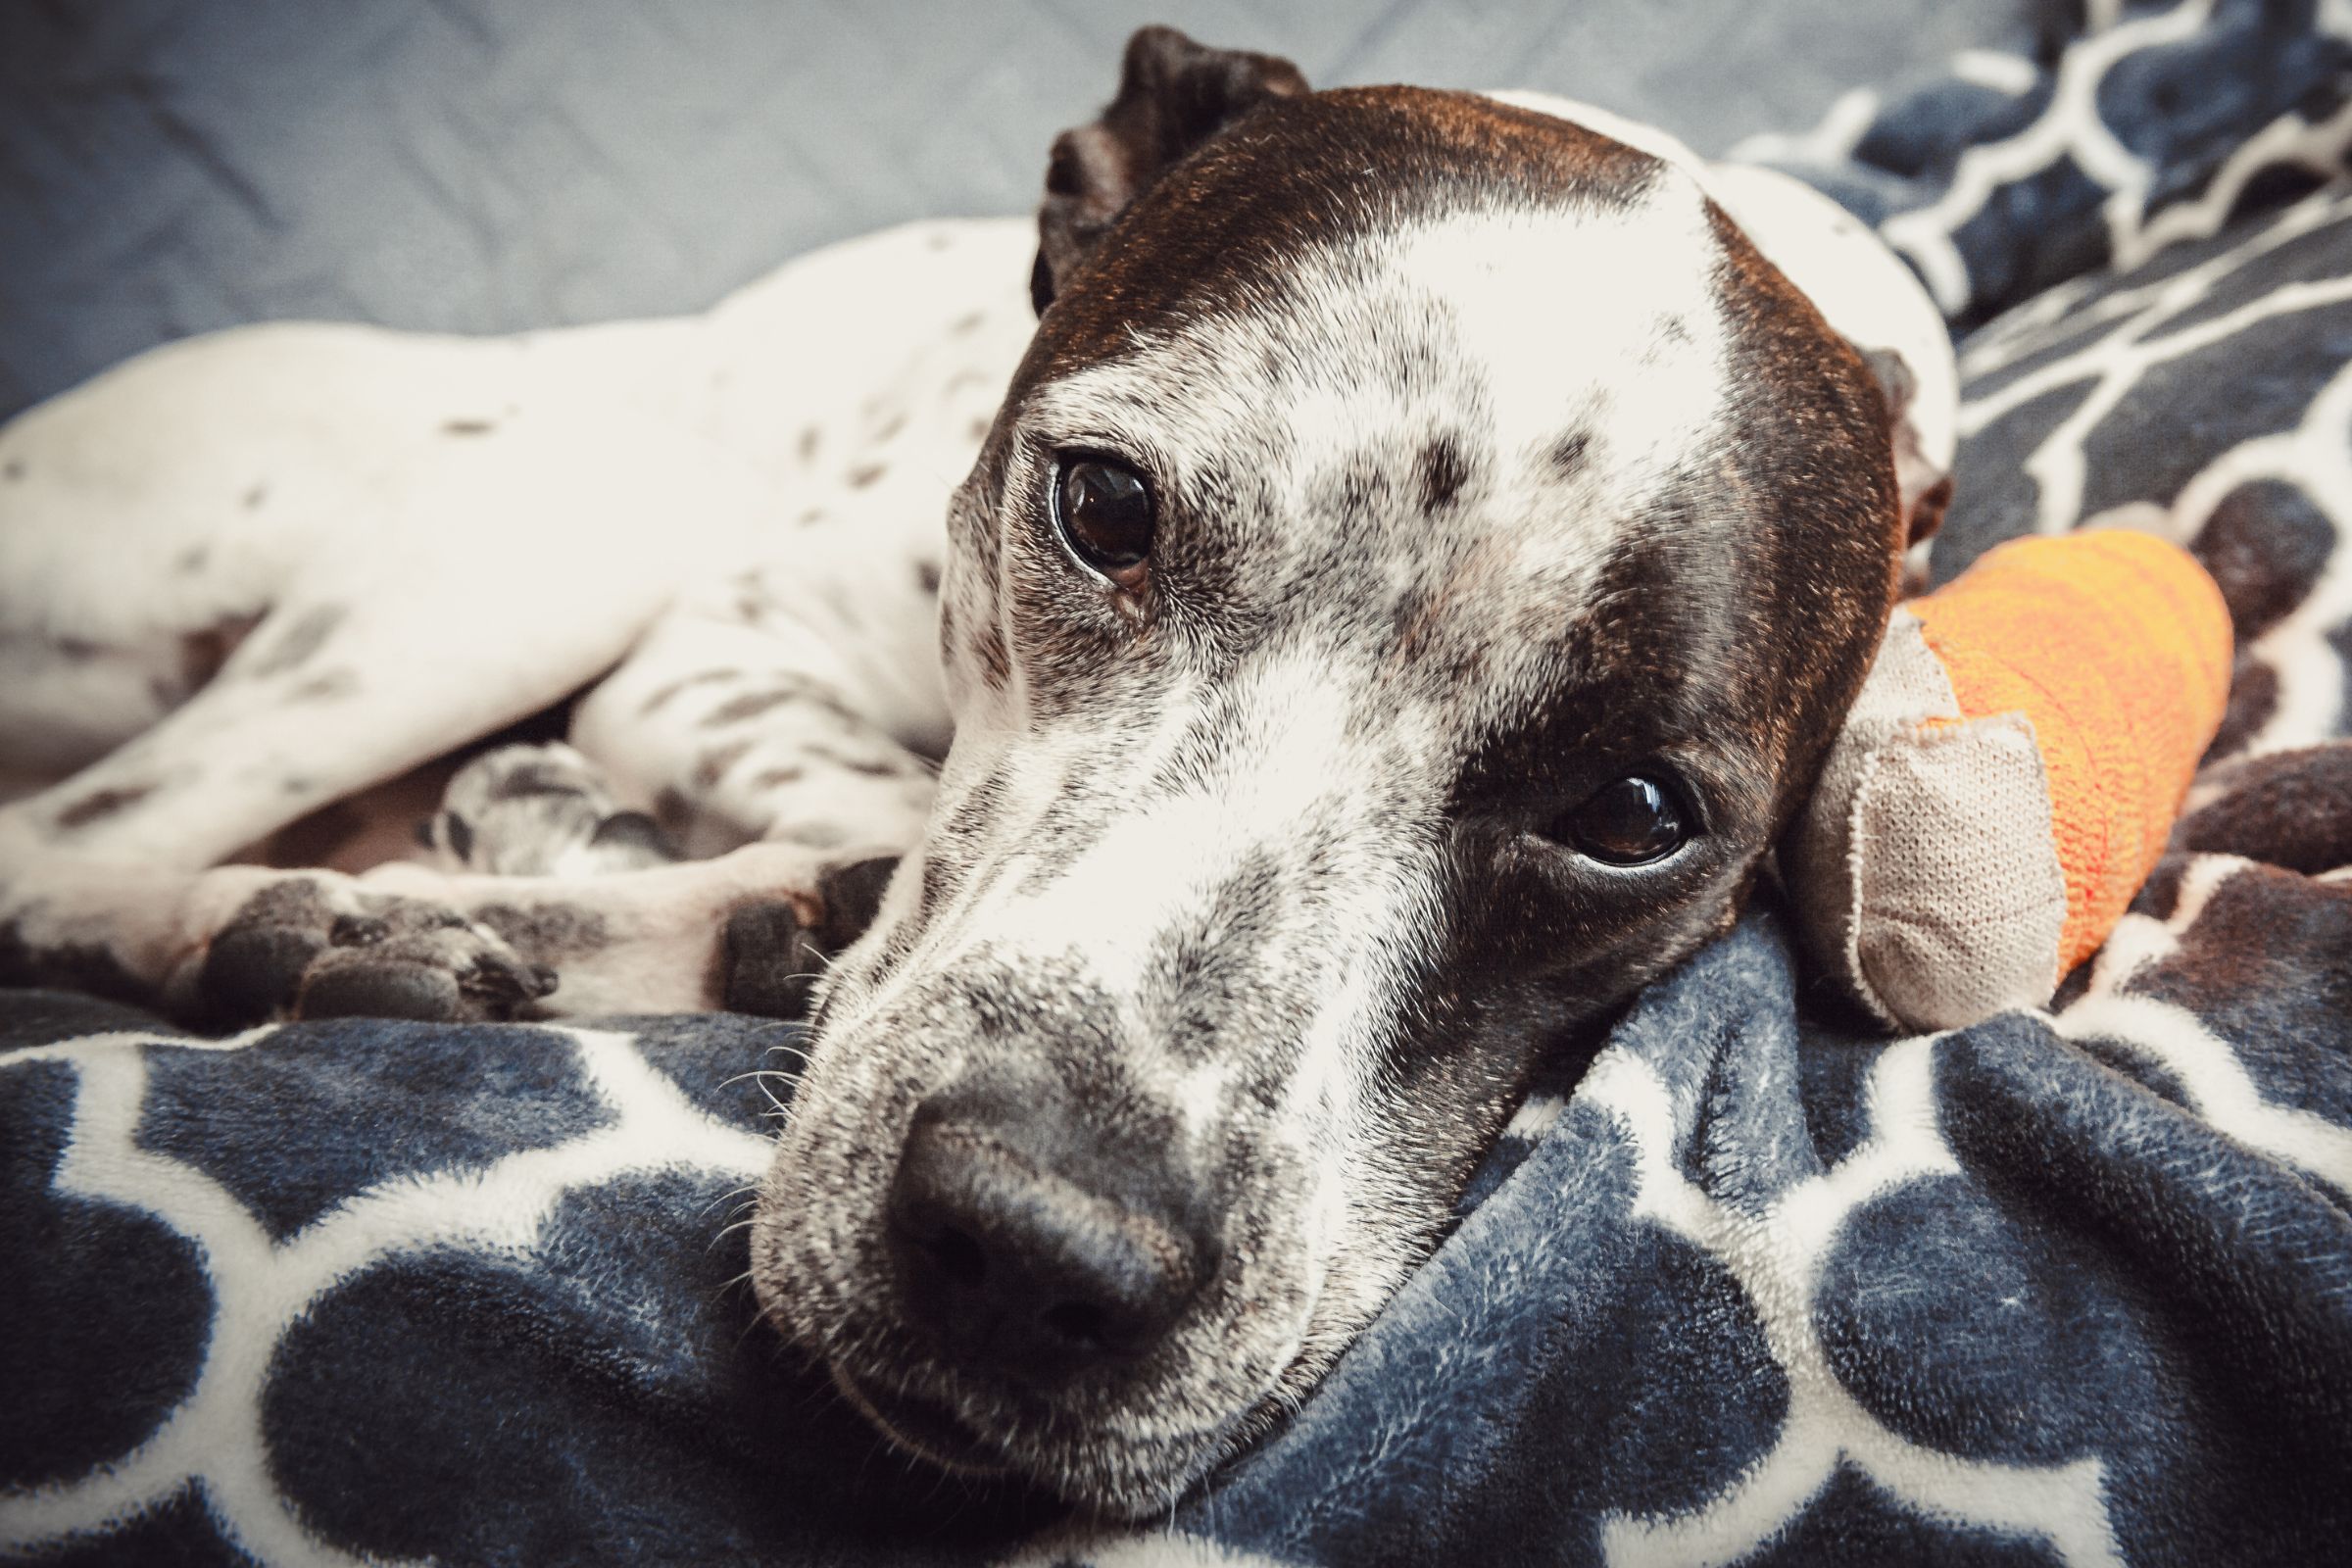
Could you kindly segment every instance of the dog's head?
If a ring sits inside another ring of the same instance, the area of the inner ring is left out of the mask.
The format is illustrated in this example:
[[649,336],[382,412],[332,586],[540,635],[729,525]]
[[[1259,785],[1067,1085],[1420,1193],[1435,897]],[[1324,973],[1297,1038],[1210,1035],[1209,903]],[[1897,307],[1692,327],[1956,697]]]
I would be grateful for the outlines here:
[[1152,1510],[1314,1382],[1430,1247],[1538,1062],[1728,925],[1811,780],[1886,624],[1901,540],[1885,404],[1862,362],[1682,172],[1552,118],[1463,95],[1393,87],[1309,94],[1290,66],[1150,30],[1131,44],[1118,101],[1055,147],[1036,284],[1043,319],[976,466],[954,500],[941,629],[958,725],[926,842],[901,864],[874,927],[835,967],[755,1235],[755,1280],[768,1309],[825,1359],[840,1386],[906,1444],[952,1465],[1017,1470],[1098,1509]]

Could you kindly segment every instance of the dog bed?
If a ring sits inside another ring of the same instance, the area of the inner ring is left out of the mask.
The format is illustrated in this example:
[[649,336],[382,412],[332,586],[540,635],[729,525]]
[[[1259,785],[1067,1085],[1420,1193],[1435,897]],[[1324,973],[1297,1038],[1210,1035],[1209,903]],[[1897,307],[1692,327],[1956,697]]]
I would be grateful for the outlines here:
[[1538,1091],[1474,1182],[1452,1234],[1285,1427],[1140,1531],[1074,1525],[1041,1497],[946,1481],[889,1452],[755,1314],[739,1220],[794,1059],[795,1026],[729,1017],[626,1019],[580,1027],[320,1022],[200,1041],[111,1004],[18,992],[0,1009],[0,1553],[42,1563],[916,1562],[2321,1563],[2352,1540],[2352,46],[2295,6],[2221,2],[2113,12],[2046,61],[1970,55],[1947,80],[1746,150],[1814,177],[1913,259],[1967,339],[1958,497],[1934,556],[1938,578],[2013,533],[2122,523],[2188,542],[2225,588],[2240,650],[2229,715],[2160,870],[2112,939],[2044,1010],[1919,1040],[1873,1038],[1806,977],[1774,898],[1630,1008],[1595,1055]]

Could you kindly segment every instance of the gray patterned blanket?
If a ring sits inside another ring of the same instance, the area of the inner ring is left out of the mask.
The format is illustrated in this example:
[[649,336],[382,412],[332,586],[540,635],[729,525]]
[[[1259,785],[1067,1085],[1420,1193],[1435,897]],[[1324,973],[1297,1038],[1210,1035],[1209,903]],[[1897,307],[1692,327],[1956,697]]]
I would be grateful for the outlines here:
[[1633,1006],[1589,1067],[1531,1098],[1464,1199],[1454,1231],[1288,1425],[1140,1532],[1067,1521],[1042,1498],[950,1483],[894,1457],[754,1313],[738,1218],[788,1076],[795,1027],[728,1017],[616,1020],[601,1028],[311,1023],[201,1041],[106,1003],[20,992],[0,1022],[0,1556],[50,1563],[1821,1563],[2322,1564],[2352,1551],[2352,14],[2226,0],[2121,10],[2044,61],[1980,56],[1915,96],[1846,105],[1816,132],[1749,149],[1816,177],[1913,257],[1968,338],[1958,498],[1936,555],[1939,578],[2017,531],[2126,523],[2186,542],[2222,582],[2240,650],[2230,713],[2160,869],[2105,948],[2042,1009],[1916,1040],[1868,1035],[1793,958],[1775,898]]

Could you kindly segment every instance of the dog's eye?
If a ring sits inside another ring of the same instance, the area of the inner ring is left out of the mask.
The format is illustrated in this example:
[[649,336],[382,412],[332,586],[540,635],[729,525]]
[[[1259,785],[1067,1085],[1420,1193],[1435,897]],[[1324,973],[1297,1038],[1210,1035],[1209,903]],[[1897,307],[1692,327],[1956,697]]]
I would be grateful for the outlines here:
[[1055,486],[1055,514],[1059,528],[1081,561],[1121,586],[1133,587],[1153,545],[1154,512],[1152,494],[1142,476],[1124,465],[1102,458],[1073,457],[1062,460]]
[[1614,865],[1637,865],[1658,860],[1673,853],[1690,837],[1689,816],[1673,789],[1655,778],[1640,775],[1617,779],[1554,821],[1546,835],[1597,860]]

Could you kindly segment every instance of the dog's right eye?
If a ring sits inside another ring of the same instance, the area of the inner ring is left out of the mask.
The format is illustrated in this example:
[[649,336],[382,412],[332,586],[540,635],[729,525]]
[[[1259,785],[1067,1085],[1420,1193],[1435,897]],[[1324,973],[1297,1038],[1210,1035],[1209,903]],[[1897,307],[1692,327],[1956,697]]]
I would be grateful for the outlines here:
[[1075,555],[1087,565],[1119,586],[1130,589],[1140,583],[1154,536],[1154,505],[1150,487],[1137,471],[1110,459],[1074,455],[1061,460],[1054,489],[1054,510],[1058,527]]
[[1636,775],[1612,781],[1555,820],[1545,834],[1592,858],[1611,865],[1632,866],[1650,863],[1668,857],[1691,836],[1689,816],[1674,789],[1654,777]]

